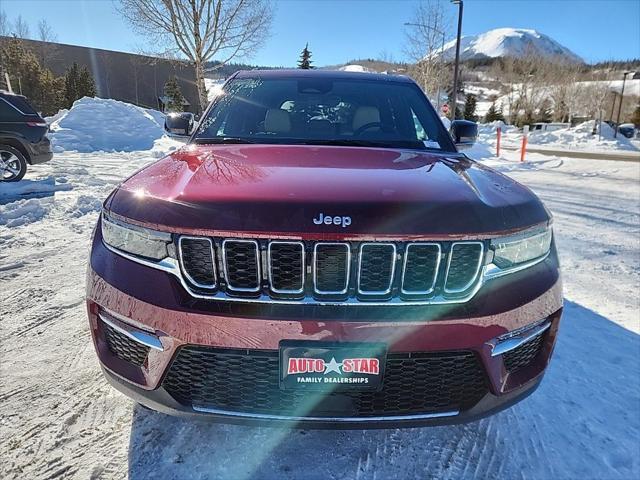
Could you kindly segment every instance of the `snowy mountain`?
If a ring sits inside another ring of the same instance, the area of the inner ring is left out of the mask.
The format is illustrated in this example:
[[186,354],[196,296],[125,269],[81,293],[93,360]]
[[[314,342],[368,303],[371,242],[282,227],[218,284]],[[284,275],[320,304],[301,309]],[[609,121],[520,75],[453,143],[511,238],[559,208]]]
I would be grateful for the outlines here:
[[[531,29],[509,28],[499,28],[477,35],[461,37],[460,55],[462,60],[504,57],[520,57],[529,51],[534,51],[546,57],[563,57],[570,61],[583,62],[580,57],[548,36]],[[456,43],[455,39],[444,45],[444,55],[447,60],[455,59],[455,49]]]

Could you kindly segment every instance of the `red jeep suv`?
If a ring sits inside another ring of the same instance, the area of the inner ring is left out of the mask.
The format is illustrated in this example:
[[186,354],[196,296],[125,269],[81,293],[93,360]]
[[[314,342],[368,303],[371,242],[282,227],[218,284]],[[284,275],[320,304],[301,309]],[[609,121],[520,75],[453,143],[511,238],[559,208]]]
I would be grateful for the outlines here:
[[[529,189],[457,152],[456,145],[473,142],[477,127],[459,120],[448,133],[427,98],[412,80],[400,76],[324,71],[275,71],[238,72],[226,82],[183,148],[135,173],[108,196],[94,234],[87,280],[87,307],[94,344],[106,377],[118,389],[147,407],[170,414],[206,416],[228,422],[252,422],[307,427],[365,428],[466,422],[505,408],[535,391],[551,357],[562,310],[562,288],[549,211]],[[169,125],[175,132],[186,118],[175,115]]]

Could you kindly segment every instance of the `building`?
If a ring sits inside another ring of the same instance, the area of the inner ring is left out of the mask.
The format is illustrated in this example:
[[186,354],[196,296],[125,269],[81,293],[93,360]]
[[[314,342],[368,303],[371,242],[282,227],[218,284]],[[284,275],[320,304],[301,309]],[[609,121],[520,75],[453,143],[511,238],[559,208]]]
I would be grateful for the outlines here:
[[[97,87],[97,96],[119,100],[145,107],[162,110],[163,106],[161,99],[164,95],[163,89],[166,81],[174,74],[186,100],[185,109],[195,113],[200,113],[200,109],[195,79],[195,70],[188,62],[94,48],[24,39],[20,40],[37,55],[42,65],[50,70],[56,75],[61,76],[75,62],[81,66],[86,65],[92,73]],[[0,37],[1,41],[8,37]]]

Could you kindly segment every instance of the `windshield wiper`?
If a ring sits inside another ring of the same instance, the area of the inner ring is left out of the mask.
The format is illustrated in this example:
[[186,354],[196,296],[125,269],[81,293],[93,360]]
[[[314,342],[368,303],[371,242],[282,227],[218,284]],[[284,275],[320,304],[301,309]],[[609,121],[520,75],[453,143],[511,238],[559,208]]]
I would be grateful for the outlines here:
[[195,138],[193,143],[200,144],[251,144],[256,143],[249,139],[237,137],[212,137],[210,138]]

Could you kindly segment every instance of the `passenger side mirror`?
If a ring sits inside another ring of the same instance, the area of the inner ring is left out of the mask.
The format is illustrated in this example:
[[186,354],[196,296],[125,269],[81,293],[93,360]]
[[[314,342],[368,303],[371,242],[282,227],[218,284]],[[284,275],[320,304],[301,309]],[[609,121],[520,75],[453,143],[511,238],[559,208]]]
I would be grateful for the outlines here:
[[450,133],[458,149],[464,149],[469,148],[475,144],[478,134],[478,125],[474,122],[466,120],[454,120],[451,124]]
[[193,113],[185,112],[179,113],[168,113],[165,118],[164,130],[169,136],[181,138],[189,137],[194,130],[195,122]]

